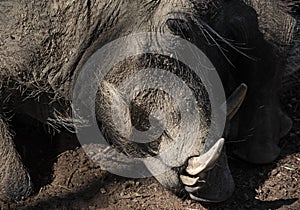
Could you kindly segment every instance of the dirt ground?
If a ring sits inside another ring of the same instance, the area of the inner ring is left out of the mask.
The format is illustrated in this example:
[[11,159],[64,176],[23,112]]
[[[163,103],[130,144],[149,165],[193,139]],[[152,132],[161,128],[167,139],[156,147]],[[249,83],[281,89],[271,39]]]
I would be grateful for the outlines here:
[[[263,166],[251,165],[233,158],[229,158],[230,165],[236,184],[236,191],[230,200],[220,204],[202,204],[192,201],[187,198],[182,199],[165,190],[154,178],[132,180],[115,176],[103,171],[89,160],[80,149],[74,151],[70,150],[63,153],[56,157],[49,163],[49,157],[45,157],[35,163],[36,167],[35,176],[38,176],[40,181],[37,193],[28,199],[7,207],[13,209],[114,209],[226,209],[295,209],[300,209],[300,134],[299,129],[300,123],[300,115],[298,115],[299,119],[295,119],[295,126],[293,132],[286,138],[282,142],[282,152],[280,157],[275,163]],[[292,101],[300,100],[300,97],[292,99]],[[48,166],[53,164],[53,168]]]
[[[283,92],[282,101],[286,111],[293,119],[294,125],[290,134],[283,139],[280,144],[282,151],[280,156],[274,163],[266,165],[250,165],[229,155],[229,162],[236,185],[236,189],[231,199],[223,203],[217,204],[208,204],[195,202],[187,198],[180,198],[163,188],[154,178],[140,179],[129,179],[118,177],[102,170],[93,164],[78,146],[71,135],[62,134],[50,139],[34,128],[30,128],[32,132],[17,132],[17,144],[19,152],[26,158],[25,162],[32,176],[35,186],[35,193],[29,198],[14,204],[2,206],[6,209],[34,209],[38,210],[43,209],[157,209],[196,209],[231,210],[256,209],[260,210],[275,209],[300,209],[300,90],[299,78],[295,77],[295,82]],[[28,149],[18,145],[18,141],[26,142]],[[41,142],[41,137],[46,138]]]

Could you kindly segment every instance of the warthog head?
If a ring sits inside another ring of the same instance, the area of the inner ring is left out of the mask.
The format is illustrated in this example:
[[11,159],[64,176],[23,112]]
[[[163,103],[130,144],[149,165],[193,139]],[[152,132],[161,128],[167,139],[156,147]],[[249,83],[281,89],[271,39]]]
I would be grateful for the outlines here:
[[[225,121],[230,121],[238,111],[245,97],[248,85],[242,84],[243,80],[235,79],[237,58],[242,57],[246,60],[253,61],[252,57],[242,50],[248,41],[249,37],[262,38],[257,25],[256,14],[253,9],[247,6],[242,1],[149,1],[129,2],[121,1],[107,6],[107,11],[111,11],[110,16],[105,18],[105,30],[84,56],[87,60],[79,67],[79,74],[75,88],[75,101],[81,101],[84,107],[89,103],[85,100],[89,95],[96,96],[90,101],[96,105],[90,110],[95,110],[96,119],[107,142],[120,152],[131,158],[143,158],[146,168],[165,186],[177,192],[186,192],[195,200],[218,202],[226,199],[232,194],[234,186],[223,147],[225,142],[223,138],[229,131],[229,124],[224,134]],[[143,176],[144,170],[135,165],[133,170]],[[91,93],[90,86],[97,85],[97,94]],[[113,44],[108,44],[110,40],[120,39]],[[94,72],[85,78],[88,73],[92,68]],[[196,66],[199,70],[195,72],[192,66]],[[97,82],[90,82],[93,76]],[[227,117],[224,113],[227,103]],[[115,56],[123,58],[114,60]],[[178,49],[186,49],[178,53]],[[184,60],[180,56],[190,58]],[[110,68],[106,72],[102,68]],[[222,122],[218,121],[215,117],[220,118]],[[215,71],[213,76],[208,75]],[[211,130],[215,131],[212,135]],[[226,95],[228,99],[226,104]]]

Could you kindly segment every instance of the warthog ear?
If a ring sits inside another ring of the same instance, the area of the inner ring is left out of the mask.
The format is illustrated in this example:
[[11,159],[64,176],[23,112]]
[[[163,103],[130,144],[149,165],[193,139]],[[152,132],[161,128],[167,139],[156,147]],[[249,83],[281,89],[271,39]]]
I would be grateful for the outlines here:
[[244,0],[245,3],[249,5],[255,9],[258,15],[259,27],[261,31],[264,35],[265,39],[269,41],[277,47],[283,50],[290,44],[293,38],[296,24],[296,20],[291,16],[283,11],[278,5],[278,2],[273,0]]

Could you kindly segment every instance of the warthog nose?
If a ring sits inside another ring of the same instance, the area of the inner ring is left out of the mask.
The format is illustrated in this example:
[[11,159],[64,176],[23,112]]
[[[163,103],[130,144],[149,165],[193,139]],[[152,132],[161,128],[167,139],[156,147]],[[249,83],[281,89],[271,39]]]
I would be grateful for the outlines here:
[[168,18],[166,22],[166,25],[171,32],[175,35],[187,35],[191,28],[189,23],[188,20],[180,18]]

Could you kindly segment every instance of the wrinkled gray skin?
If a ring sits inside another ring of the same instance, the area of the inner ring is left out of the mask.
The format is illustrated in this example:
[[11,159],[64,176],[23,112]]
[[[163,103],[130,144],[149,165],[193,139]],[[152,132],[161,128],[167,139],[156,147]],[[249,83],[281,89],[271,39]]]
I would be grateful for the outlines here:
[[[279,139],[287,133],[291,125],[290,120],[282,112],[279,106],[278,98],[283,62],[276,57],[284,51],[278,45],[284,46],[290,42],[294,21],[284,14],[277,11],[273,13],[274,5],[273,1],[248,1],[258,12],[261,18],[258,24],[256,11],[239,0],[220,0],[216,1],[204,0],[160,0],[112,0],[96,1],[92,0],[64,1],[51,1],[7,0],[0,2],[0,83],[1,90],[0,129],[0,200],[9,202],[28,197],[32,192],[32,181],[17,152],[14,147],[13,132],[9,127],[11,114],[18,112],[25,113],[56,128],[72,127],[70,102],[72,86],[76,76],[87,59],[93,52],[105,44],[122,36],[137,32],[162,32],[187,38],[198,47],[205,52],[217,69],[228,97],[242,82],[248,86],[247,96],[237,116],[228,123],[224,137],[232,141],[239,140],[233,151],[241,158],[252,163],[268,163],[276,159],[280,150],[278,146]],[[107,77],[105,82],[100,85],[96,112],[99,123],[111,142],[119,148],[123,146],[130,155],[147,156],[158,152],[163,146],[144,147],[128,142],[126,130],[127,122],[143,129],[147,128],[147,121],[142,113],[147,113],[161,105],[167,111],[174,110],[171,100],[163,101],[163,97],[158,93],[141,95],[135,100],[145,102],[139,107],[132,106],[130,112],[126,113],[120,104],[119,111],[129,117],[128,121],[124,120],[123,134],[118,133],[111,125],[107,108],[110,104],[106,100],[121,95],[113,88],[123,76],[138,66],[147,67],[145,57],[141,56],[125,64]],[[176,193],[187,193],[194,200],[218,202],[225,200],[233,193],[234,185],[227,163],[225,151],[220,146],[218,160],[206,160],[211,162],[198,173],[194,175],[187,173],[192,157],[180,165],[174,165],[172,172],[156,178]],[[198,143],[195,149],[198,153],[196,163],[209,148],[205,151],[205,142],[201,142],[205,137],[209,120],[203,119]],[[207,107],[202,116],[209,116],[208,101],[203,98],[200,106]],[[275,15],[279,21],[272,23],[265,14]],[[200,83],[192,79],[189,85],[201,87]],[[170,116],[170,127],[178,122]],[[230,40],[230,44],[217,37],[217,33],[225,39]],[[150,101],[154,103],[154,107],[148,106]],[[200,29],[198,22],[205,30]],[[134,125],[139,121],[141,125]],[[238,48],[242,53],[232,47]],[[277,36],[271,36],[278,32]],[[201,97],[197,95],[199,102]],[[187,143],[191,140],[186,138]],[[173,18],[169,18],[171,13]]]

